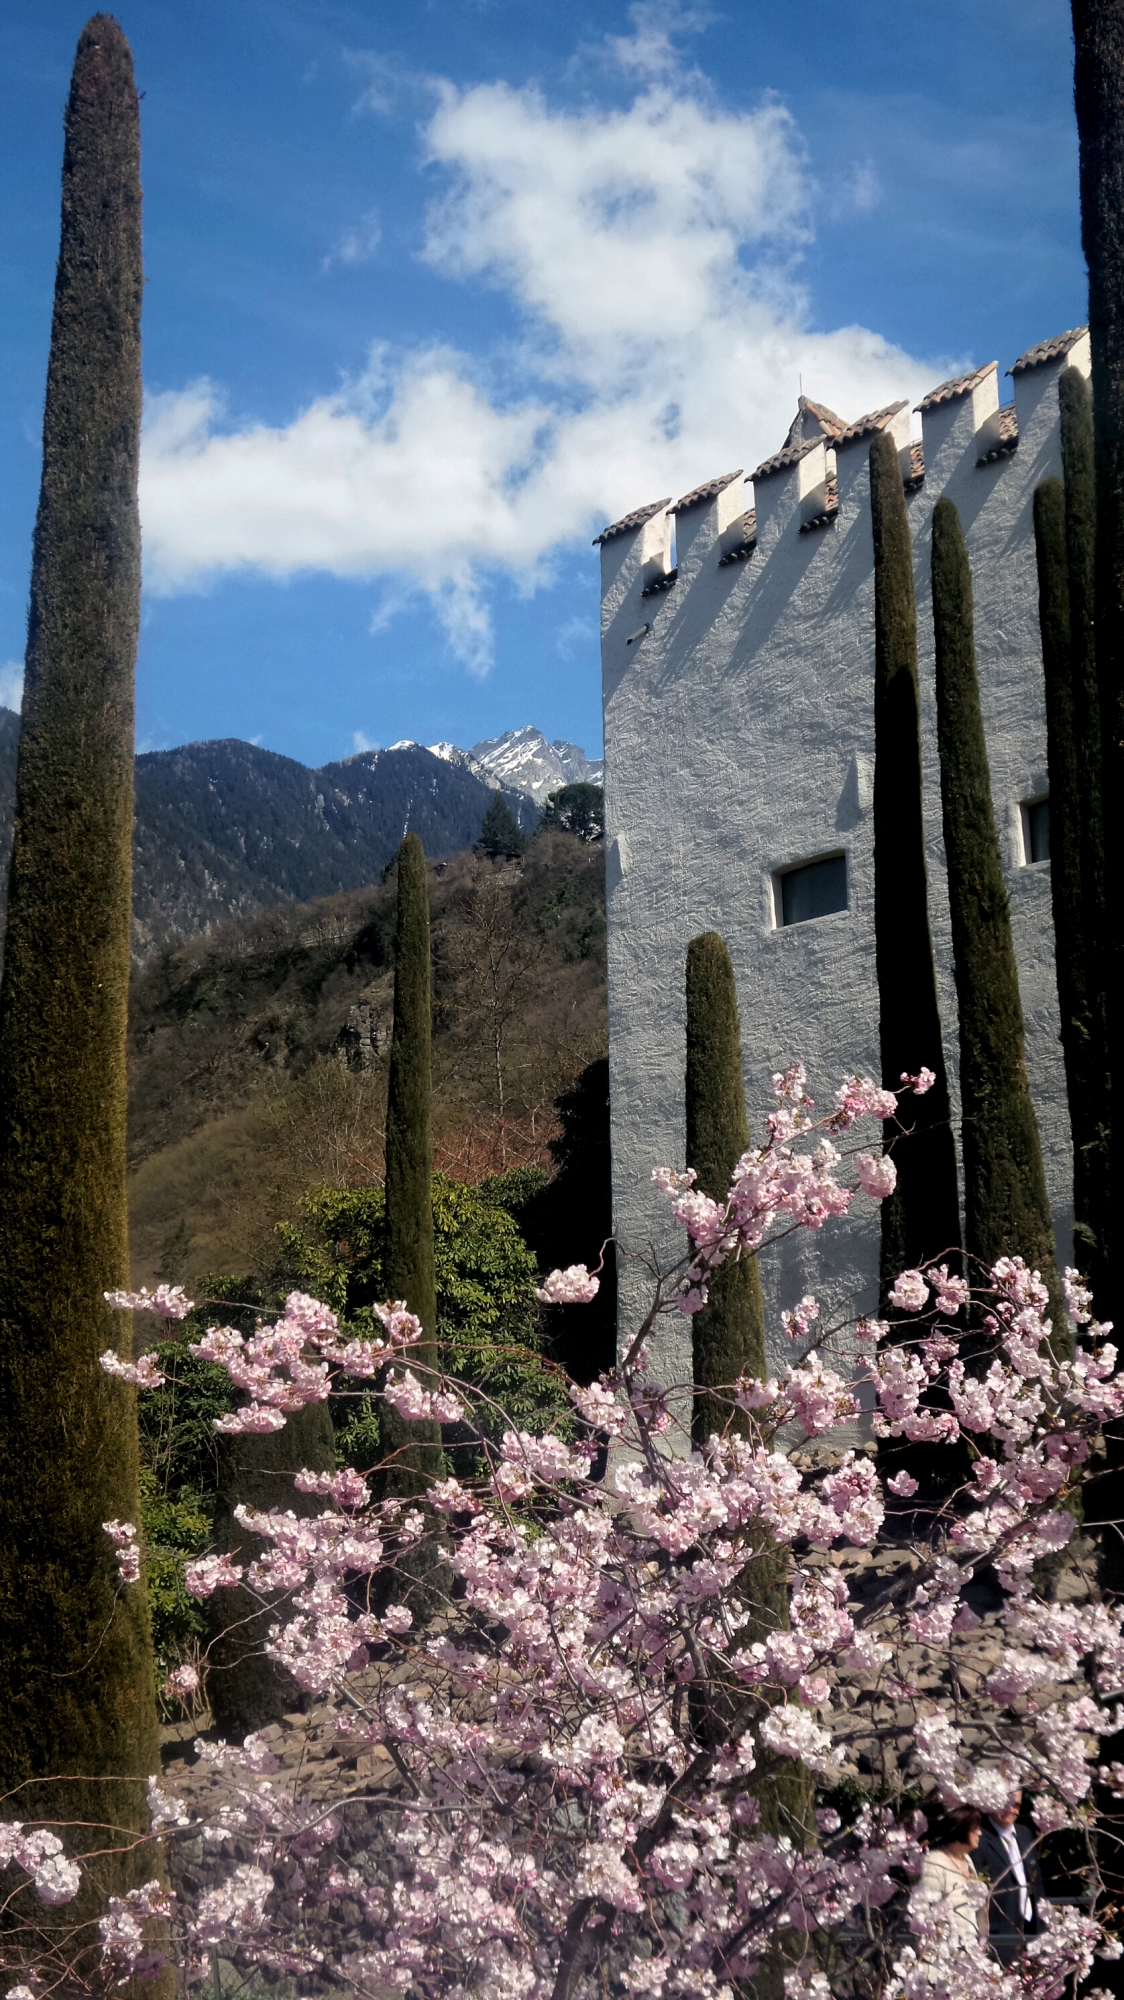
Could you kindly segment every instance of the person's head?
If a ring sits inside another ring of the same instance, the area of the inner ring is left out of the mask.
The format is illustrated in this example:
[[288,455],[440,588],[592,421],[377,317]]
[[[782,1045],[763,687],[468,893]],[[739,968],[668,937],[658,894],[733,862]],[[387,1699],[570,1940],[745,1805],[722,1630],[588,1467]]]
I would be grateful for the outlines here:
[[958,1804],[935,1818],[929,1829],[929,1848],[942,1848],[958,1854],[970,1854],[979,1843],[982,1825],[982,1815],[976,1807]]
[[1008,1828],[1013,1827],[1018,1818],[1022,1800],[1022,1790],[1016,1790],[1006,1805],[1001,1809],[993,1812],[989,1815],[994,1825],[999,1828]]

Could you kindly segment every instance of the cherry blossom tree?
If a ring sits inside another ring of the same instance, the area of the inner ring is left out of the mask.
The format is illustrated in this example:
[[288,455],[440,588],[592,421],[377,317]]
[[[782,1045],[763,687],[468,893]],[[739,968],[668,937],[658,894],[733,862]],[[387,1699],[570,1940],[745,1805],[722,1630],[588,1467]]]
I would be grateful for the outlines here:
[[[1124,1612],[1084,1588],[1075,1506],[1124,1410],[1115,1351],[1076,1272],[1065,1277],[1073,1356],[1059,1359],[1044,1281],[1015,1256],[964,1277],[932,1265],[898,1275],[893,1328],[808,1296],[783,1317],[787,1365],[728,1385],[729,1425],[692,1449],[689,1391],[653,1379],[648,1340],[661,1314],[698,1311],[720,1265],[893,1191],[893,1161],[851,1143],[856,1125],[893,1119],[896,1095],[856,1076],[818,1117],[798,1063],[779,1076],[765,1143],[742,1156],[724,1203],[700,1194],[689,1171],[655,1173],[692,1245],[681,1265],[659,1278],[650,1310],[612,1374],[572,1391],[578,1441],[480,1425],[483,1474],[473,1485],[438,1478],[425,1500],[382,1499],[356,1471],[298,1473],[296,1488],[324,1499],[319,1515],[239,1510],[259,1556],[206,1555],[187,1565],[187,1587],[201,1600],[238,1584],[281,1606],[268,1649],[357,1745],[382,1748],[396,1783],[329,1804],[282,1784],[266,1737],[197,1746],[225,1781],[225,1803],[204,1823],[173,1793],[151,1785],[152,1843],[175,1844],[201,1841],[213,1859],[207,1887],[177,1901],[156,1881],[111,1904],[101,1924],[101,1990],[172,1964],[185,1987],[202,1978],[213,1953],[363,1997],[397,1991],[422,2000],[576,2000],[603,1994],[725,2000],[782,1978],[787,2000],[874,1995],[890,2000],[1054,2000],[1122,1950],[1100,1891],[1092,1796],[1124,1799],[1124,1766],[1101,1764],[1098,1742],[1123,1726]],[[310,1296],[292,1293],[278,1322],[246,1336],[216,1325],[194,1350],[224,1368],[248,1399],[223,1427],[268,1430],[330,1393],[380,1393],[405,1419],[471,1423],[478,1392],[418,1362],[419,1322],[392,1302],[360,1336]],[[912,1891],[931,1809],[959,1801],[998,1811],[1018,1788],[1028,1795],[1040,1839],[1064,1833],[1086,1874],[1088,1897],[1054,1907],[1012,1967],[959,1943],[951,1910]],[[68,1986],[65,1908],[87,1866],[79,1828],[32,1829],[0,1825],[0,1854],[26,1922],[1,1945],[21,2000]],[[856,1427],[865,1404],[875,1438],[964,1442],[971,1471],[960,1490],[923,1509],[908,1471],[884,1482]],[[817,1784],[816,1841],[762,1831],[757,1790],[785,1759],[803,1763]],[[435,1540],[453,1589],[424,1629],[395,1597],[393,1572]],[[787,1562],[788,1628],[750,1638],[754,1561]],[[124,1591],[140,1575],[145,1554],[132,1524],[108,1521]],[[550,1302],[590,1300],[597,1279],[576,1265],[550,1274],[541,1291]],[[356,1868],[344,1838],[348,1813],[369,1812],[381,1863]],[[189,1302],[166,1290],[113,1303],[182,1318]],[[149,1388],[161,1372],[152,1354],[106,1369]],[[1059,1550],[1069,1552],[1065,1593],[1049,1586]],[[1100,1855],[1120,1838],[1115,1820],[1100,1815]],[[186,1667],[176,1683],[188,1699],[198,1675]],[[922,1095],[932,1079],[923,1071],[902,1088]]]

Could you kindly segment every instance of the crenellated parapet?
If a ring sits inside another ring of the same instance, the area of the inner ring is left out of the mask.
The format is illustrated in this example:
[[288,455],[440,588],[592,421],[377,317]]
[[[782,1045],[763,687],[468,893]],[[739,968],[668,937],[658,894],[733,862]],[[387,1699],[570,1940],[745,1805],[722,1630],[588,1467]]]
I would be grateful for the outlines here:
[[[870,439],[888,432],[900,459],[915,553],[931,913],[954,1111],[958,1115],[955,1007],[934,728],[929,566],[931,511],[943,493],[957,504],[971,557],[982,704],[1027,1027],[1029,1060],[1061,1256],[1066,1259],[1071,1177],[1053,969],[1049,877],[1041,836],[1048,786],[1032,516],[1033,487],[1060,469],[1058,377],[1069,364],[1089,373],[1088,332],[1080,327],[1027,349],[1004,375],[994,361],[934,387],[914,408],[904,397],[851,421],[804,395],[781,448],[753,468],[707,478],[681,496],[640,506],[601,534],[611,1071],[615,1230],[638,1257],[678,1255],[678,1238],[649,1182],[653,1165],[683,1163],[683,968],[689,939],[711,929],[726,938],[738,983],[751,1130],[761,1131],[772,1071],[799,1055],[821,1089],[855,1066],[876,1074],[879,1060],[873,925],[873,561],[869,477]],[[771,1319],[807,1291],[872,1307],[877,1273],[877,1219],[856,1215],[819,1236],[788,1239],[762,1268]],[[657,1335],[665,1380],[685,1379],[690,1335],[667,1324]],[[648,1280],[631,1264],[622,1269],[621,1310],[635,1324]]]

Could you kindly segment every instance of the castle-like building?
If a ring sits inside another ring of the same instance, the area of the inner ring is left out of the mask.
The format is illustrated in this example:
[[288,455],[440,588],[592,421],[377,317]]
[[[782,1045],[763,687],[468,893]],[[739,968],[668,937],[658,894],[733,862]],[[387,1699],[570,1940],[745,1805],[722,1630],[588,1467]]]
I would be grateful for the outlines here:
[[[843,1073],[880,1074],[873,918],[874,592],[868,456],[872,435],[887,430],[899,447],[915,550],[930,905],[949,1075],[959,1119],[957,1027],[935,729],[929,535],[932,507],[942,494],[956,503],[971,556],[981,697],[1026,1023],[1027,1053],[1061,1260],[1072,1259],[1071,1161],[1053,954],[1045,713],[1032,507],[1035,486],[1060,470],[1058,377],[1067,364],[1089,374],[1088,332],[1080,328],[1031,348],[1012,364],[1013,402],[1002,405],[997,362],[936,388],[921,402],[922,443],[913,442],[906,400],[849,423],[804,397],[783,448],[752,472],[752,497],[740,470],[636,510],[600,535],[614,1227],[621,1246],[621,1334],[634,1331],[652,1296],[646,1261],[674,1262],[684,1241],[649,1179],[653,1166],[684,1164],[684,962],[689,939],[711,929],[725,937],[736,973],[750,1132],[761,1137],[773,1072],[803,1057],[812,1093],[827,1104]],[[824,1301],[875,1307],[878,1263],[877,1205],[861,1198],[845,1220],[792,1236],[761,1257],[771,1338],[781,1309],[811,1290]],[[670,1384],[690,1379],[689,1321],[664,1318],[655,1343],[655,1372]]]

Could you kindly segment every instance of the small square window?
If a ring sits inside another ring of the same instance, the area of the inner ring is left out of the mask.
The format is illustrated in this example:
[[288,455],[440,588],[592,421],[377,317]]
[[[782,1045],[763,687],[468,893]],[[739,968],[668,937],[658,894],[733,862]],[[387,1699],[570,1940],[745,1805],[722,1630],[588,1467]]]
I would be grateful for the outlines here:
[[847,908],[847,867],[845,854],[837,854],[813,861],[784,872],[778,877],[776,903],[780,924],[785,927],[819,918]]
[[1027,866],[1050,861],[1050,814],[1048,797],[1041,797],[1025,802],[1022,807],[1024,859]]

